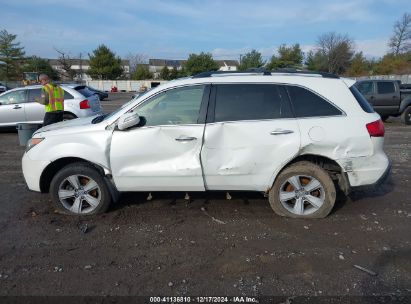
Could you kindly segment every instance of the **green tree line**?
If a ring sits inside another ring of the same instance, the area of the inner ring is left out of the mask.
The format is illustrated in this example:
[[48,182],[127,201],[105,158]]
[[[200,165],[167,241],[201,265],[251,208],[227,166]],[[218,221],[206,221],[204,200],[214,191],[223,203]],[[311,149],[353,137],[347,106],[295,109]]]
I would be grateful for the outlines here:
[[[241,56],[238,69],[242,71],[253,68],[263,68],[269,70],[275,70],[289,68],[328,72],[346,76],[360,76],[390,74],[411,74],[411,14],[406,13],[393,25],[393,33],[388,42],[389,52],[380,58],[376,59],[367,59],[362,52],[355,52],[355,41],[347,35],[334,32],[325,33],[319,36],[313,49],[304,53],[298,43],[291,45],[282,44],[277,49],[275,54],[268,60],[263,60],[262,54],[254,49]],[[21,80],[23,72],[33,72],[46,73],[54,79],[58,79],[62,74],[57,71],[53,70],[48,60],[40,58],[36,56],[26,57],[24,49],[16,40],[17,36],[7,32],[7,30],[0,30],[0,80]],[[92,53],[88,54],[90,67],[87,72],[93,79],[124,79],[125,75],[120,58],[105,45],[99,45]],[[198,54],[191,54],[180,69],[164,67],[159,74],[159,79],[170,80],[207,71],[218,70],[219,66],[210,53],[202,52]],[[151,79],[155,76],[149,70],[148,65],[142,62],[141,56],[139,57],[131,72],[131,79],[139,80]],[[69,57],[59,50],[59,60],[66,75],[72,78],[75,76],[68,62]]]

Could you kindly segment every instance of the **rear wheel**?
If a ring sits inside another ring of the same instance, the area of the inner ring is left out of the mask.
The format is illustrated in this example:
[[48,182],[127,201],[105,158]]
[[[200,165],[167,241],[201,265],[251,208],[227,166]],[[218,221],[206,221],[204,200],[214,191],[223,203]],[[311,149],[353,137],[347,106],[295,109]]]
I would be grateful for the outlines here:
[[333,182],[328,173],[320,167],[310,162],[303,161],[293,164],[280,173],[269,193],[269,201],[272,208],[278,215],[296,218],[324,218],[330,213],[335,203],[336,195],[336,190]]
[[105,212],[108,208],[111,202],[111,196],[103,177],[98,171],[98,170],[88,163],[75,163],[67,166],[60,170],[54,177],[50,186],[50,191],[54,204],[61,212],[69,214],[87,215],[101,213]]
[[411,106],[408,106],[401,115],[401,118],[402,122],[406,124],[407,125],[411,125]]

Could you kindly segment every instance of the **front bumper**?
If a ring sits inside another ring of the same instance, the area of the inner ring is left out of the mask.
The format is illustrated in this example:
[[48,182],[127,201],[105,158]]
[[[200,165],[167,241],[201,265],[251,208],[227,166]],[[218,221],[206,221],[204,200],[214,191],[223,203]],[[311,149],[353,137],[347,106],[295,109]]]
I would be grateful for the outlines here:
[[24,178],[29,189],[35,191],[40,192],[40,179],[42,174],[44,170],[50,163],[50,161],[39,161],[37,160],[35,161],[31,159],[30,158],[26,152],[23,156],[22,161],[22,169],[24,177]]

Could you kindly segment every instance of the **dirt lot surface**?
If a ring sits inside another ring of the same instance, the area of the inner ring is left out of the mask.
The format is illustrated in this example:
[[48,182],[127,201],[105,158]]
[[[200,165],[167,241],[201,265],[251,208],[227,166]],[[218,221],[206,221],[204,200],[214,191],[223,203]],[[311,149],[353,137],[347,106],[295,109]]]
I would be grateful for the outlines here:
[[[17,134],[9,131],[0,132],[0,202],[0,295],[247,295],[251,296],[270,295],[368,295],[411,296],[411,127],[400,124],[397,119],[386,123],[385,149],[392,162],[392,174],[387,182],[374,191],[355,192],[348,198],[340,197],[334,211],[328,218],[320,220],[300,220],[281,218],[273,213],[266,199],[257,193],[231,193],[232,199],[227,201],[225,194],[217,192],[193,194],[190,202],[184,200],[184,193],[153,193],[153,200],[146,201],[147,193],[125,193],[117,205],[104,215],[82,218],[61,215],[56,213],[48,195],[28,191],[21,170],[21,159],[25,148],[18,146]],[[129,94],[111,94],[109,100],[102,102],[107,112],[111,111],[127,100]],[[354,265],[360,266],[371,272],[358,269]]]

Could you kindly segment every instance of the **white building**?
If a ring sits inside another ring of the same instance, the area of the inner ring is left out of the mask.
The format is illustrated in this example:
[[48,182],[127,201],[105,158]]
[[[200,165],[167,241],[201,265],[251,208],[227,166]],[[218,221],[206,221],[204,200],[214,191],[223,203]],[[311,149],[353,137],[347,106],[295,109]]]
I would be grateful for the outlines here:
[[[70,59],[66,61],[69,62],[72,70],[76,73],[74,80],[79,80],[88,81],[93,79],[87,74],[87,70],[91,67],[90,66],[89,60],[85,59]],[[49,62],[53,69],[59,72],[63,79],[62,80],[68,80],[70,79],[64,79],[69,77],[64,77],[65,73],[60,59],[48,59]],[[129,60],[122,60],[121,63],[124,71],[124,75],[126,79],[130,79],[130,71]]]

